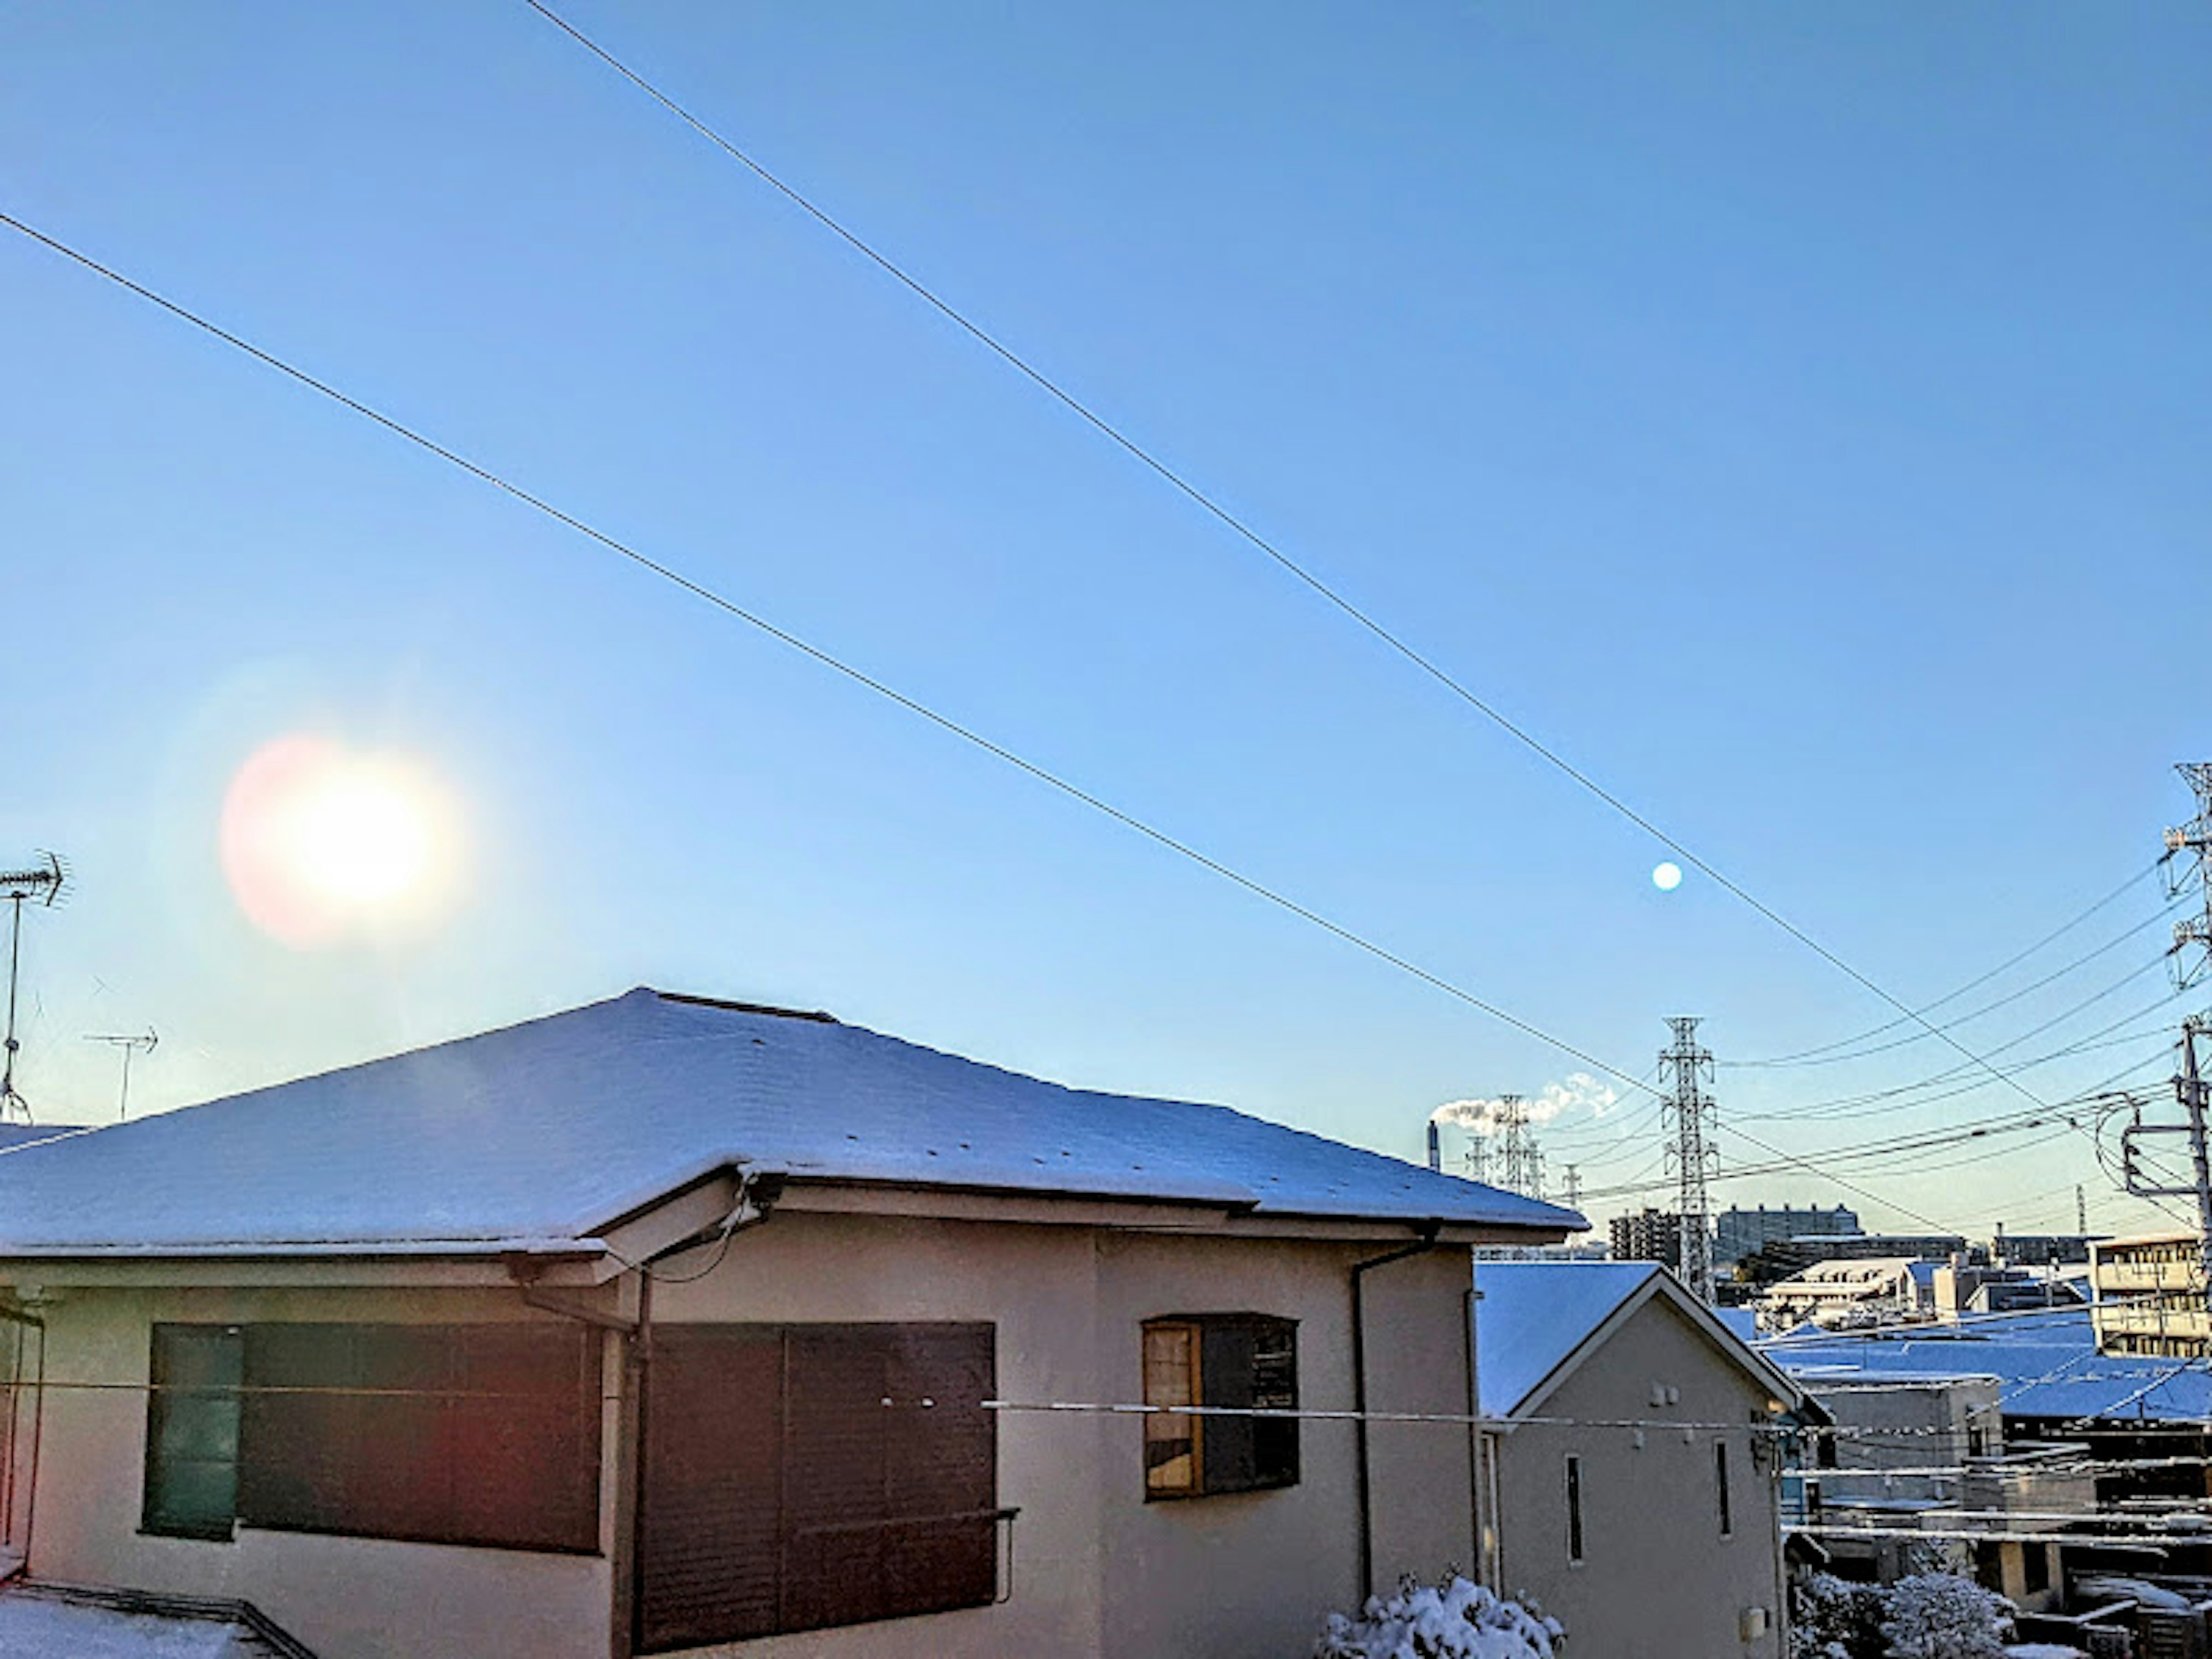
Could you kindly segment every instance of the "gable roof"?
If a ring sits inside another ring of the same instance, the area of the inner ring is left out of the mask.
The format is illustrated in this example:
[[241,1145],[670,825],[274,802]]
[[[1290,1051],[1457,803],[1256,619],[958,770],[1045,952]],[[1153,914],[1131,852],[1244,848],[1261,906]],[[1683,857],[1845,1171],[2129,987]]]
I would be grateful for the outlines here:
[[1759,1388],[1790,1405],[1802,1402],[1805,1389],[1742,1340],[1658,1263],[1607,1261],[1485,1261],[1475,1268],[1477,1371],[1481,1409],[1486,1418],[1514,1418],[1533,1414],[1552,1392],[1637,1311],[1656,1298],[1668,1304],[1725,1357],[1751,1376]]
[[594,1245],[593,1232],[715,1171],[738,1165],[790,1178],[1188,1203],[1273,1216],[1425,1221],[1554,1237],[1586,1224],[1573,1212],[1215,1106],[1079,1091],[834,1021],[638,989],[617,998],[497,1030],[0,1156],[0,1255],[301,1252],[404,1253]]

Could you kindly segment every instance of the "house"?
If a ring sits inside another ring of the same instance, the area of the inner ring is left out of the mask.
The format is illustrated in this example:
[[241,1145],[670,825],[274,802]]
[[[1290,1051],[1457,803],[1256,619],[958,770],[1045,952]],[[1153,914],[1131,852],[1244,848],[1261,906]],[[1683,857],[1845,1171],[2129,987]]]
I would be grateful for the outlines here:
[[[2124,1516],[2150,1515],[2212,1493],[2212,1374],[2169,1359],[2100,1355],[2087,1307],[1968,1317],[1949,1323],[1779,1338],[1761,1347],[1844,1424],[1881,1432],[1837,1436],[1834,1468],[1808,1483],[1807,1511],[1791,1523],[1837,1554],[1837,1570],[1876,1576],[1906,1568],[1912,1532],[1947,1534],[1972,1552],[1978,1577],[2028,1610],[2047,1607],[2063,1587],[2086,1572],[2200,1577],[2212,1571],[2212,1549],[2176,1536],[2129,1538]],[[1914,1443],[1925,1443],[1923,1468],[1946,1474],[1917,1485],[1900,1472]],[[1996,1389],[1995,1430],[1987,1401]]]
[[21,1334],[0,1505],[33,1581],[246,1605],[324,1659],[579,1659],[673,1652],[1260,1659],[1305,1650],[1325,1612],[1356,1605],[1366,1588],[1474,1559],[1477,1454],[1467,1309],[1471,1246],[1555,1241],[1583,1224],[1572,1212],[1214,1107],[1073,1091],[810,1014],[642,990],[546,1018],[0,1157],[0,1316]]
[[1806,1405],[1803,1390],[1744,1343],[1665,1269],[1651,1263],[1483,1263],[1476,1267],[1476,1339],[1491,1504],[1486,1571],[1505,1594],[1530,1596],[1567,1626],[1573,1650],[1617,1659],[1677,1659],[1784,1654],[1784,1592],[1778,1490],[1788,1430]]
[[1840,1259],[1820,1261],[1790,1278],[1771,1284],[1759,1297],[1764,1322],[1779,1330],[1805,1320],[1827,1328],[1874,1322],[1882,1318],[1915,1316],[1932,1310],[1933,1265],[1911,1258]]

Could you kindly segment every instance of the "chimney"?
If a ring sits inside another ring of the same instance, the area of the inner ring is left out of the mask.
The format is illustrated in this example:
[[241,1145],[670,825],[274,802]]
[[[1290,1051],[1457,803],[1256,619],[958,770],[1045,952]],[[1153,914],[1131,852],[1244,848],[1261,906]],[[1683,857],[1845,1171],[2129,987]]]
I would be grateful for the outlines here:
[[1441,1171],[1441,1158],[1438,1126],[1433,1119],[1427,1125],[1427,1167],[1433,1171]]

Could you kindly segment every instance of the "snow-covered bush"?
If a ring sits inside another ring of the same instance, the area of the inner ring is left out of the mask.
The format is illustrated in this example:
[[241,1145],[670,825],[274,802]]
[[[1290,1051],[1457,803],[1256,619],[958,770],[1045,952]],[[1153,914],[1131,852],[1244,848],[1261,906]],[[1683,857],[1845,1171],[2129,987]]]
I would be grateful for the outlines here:
[[1881,1632],[1887,1642],[1889,1659],[2004,1659],[2003,1639],[2010,1633],[2013,1620],[2010,1602],[1968,1579],[1951,1574],[1922,1574],[1900,1580],[1888,1589]]
[[1314,1659],[1555,1659],[1555,1645],[1563,1635],[1559,1623],[1517,1603],[1506,1601],[1456,1575],[1449,1575],[1432,1589],[1406,1577],[1391,1598],[1370,1597],[1358,1618],[1333,1613],[1314,1651]]
[[1799,1578],[1791,1585],[1790,1659],[1884,1659],[1885,1647],[1880,1627],[1886,1607],[1885,1592],[1877,1586],[1851,1583],[1816,1571]]

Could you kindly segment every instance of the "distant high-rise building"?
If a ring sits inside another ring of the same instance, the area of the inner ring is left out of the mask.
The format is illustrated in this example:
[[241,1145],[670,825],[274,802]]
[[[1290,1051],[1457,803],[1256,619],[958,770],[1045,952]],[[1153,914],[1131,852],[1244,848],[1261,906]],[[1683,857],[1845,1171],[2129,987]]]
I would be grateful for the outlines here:
[[1674,1212],[1662,1212],[1648,1206],[1638,1212],[1612,1218],[1609,1227],[1612,1257],[1617,1261],[1644,1261],[1661,1262],[1671,1267],[1680,1267],[1681,1248],[1681,1217]]
[[1832,1208],[1785,1206],[1771,1208],[1762,1204],[1751,1210],[1735,1206],[1716,1216],[1713,1259],[1720,1264],[1732,1263],[1756,1252],[1773,1240],[1860,1235],[1863,1231],[1857,1214],[1840,1204]]

